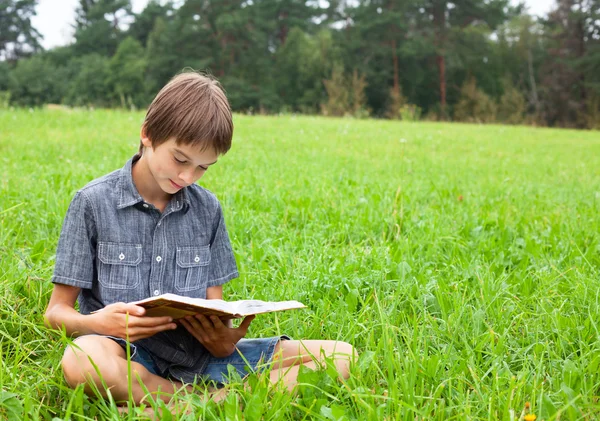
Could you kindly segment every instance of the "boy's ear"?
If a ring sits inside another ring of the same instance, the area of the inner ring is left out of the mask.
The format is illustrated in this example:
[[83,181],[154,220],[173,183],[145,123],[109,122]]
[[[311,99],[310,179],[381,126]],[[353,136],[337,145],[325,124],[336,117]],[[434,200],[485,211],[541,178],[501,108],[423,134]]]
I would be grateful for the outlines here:
[[140,136],[141,144],[145,147],[152,147],[152,143],[150,139],[148,138],[146,134],[145,128],[143,125],[140,132]]

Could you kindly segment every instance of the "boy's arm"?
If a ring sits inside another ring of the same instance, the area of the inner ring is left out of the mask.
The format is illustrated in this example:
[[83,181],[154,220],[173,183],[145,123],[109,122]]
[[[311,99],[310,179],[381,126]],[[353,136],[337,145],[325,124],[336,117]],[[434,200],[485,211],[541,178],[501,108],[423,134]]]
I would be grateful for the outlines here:
[[218,286],[208,287],[206,290],[206,299],[222,299],[223,295],[223,289],[222,284]]
[[55,284],[50,300],[45,313],[45,324],[49,327],[55,329],[61,329],[64,327],[68,335],[78,336],[90,333],[95,333],[89,323],[86,323],[86,317],[75,310],[74,305],[81,289],[73,286],[59,284]]
[[[206,299],[221,299],[222,301],[223,293],[223,289],[222,284],[218,286],[208,287],[206,291]],[[233,326],[232,319],[227,319],[225,325],[229,328],[233,328]]]
[[81,289],[77,287],[61,284],[55,284],[45,315],[45,322],[48,327],[56,329],[64,329],[68,335],[77,336],[88,334],[100,334],[113,336],[121,338],[128,338],[132,342],[136,340],[151,336],[161,331],[176,329],[176,325],[170,317],[143,317],[145,309],[134,304],[116,303],[104,307],[101,311],[87,315],[82,315],[73,307]]

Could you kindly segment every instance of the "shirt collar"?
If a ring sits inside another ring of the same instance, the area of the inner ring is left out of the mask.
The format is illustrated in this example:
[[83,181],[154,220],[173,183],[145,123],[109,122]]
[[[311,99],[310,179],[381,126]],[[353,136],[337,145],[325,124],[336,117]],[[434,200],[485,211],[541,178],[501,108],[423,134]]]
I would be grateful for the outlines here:
[[[119,198],[117,206],[117,209],[122,209],[144,201],[134,184],[132,176],[132,166],[140,157],[139,153],[130,158],[121,170],[117,187],[119,191]],[[177,192],[172,198],[168,206],[171,207],[171,211],[177,211],[188,208],[190,203],[187,191],[188,187],[185,187]]]

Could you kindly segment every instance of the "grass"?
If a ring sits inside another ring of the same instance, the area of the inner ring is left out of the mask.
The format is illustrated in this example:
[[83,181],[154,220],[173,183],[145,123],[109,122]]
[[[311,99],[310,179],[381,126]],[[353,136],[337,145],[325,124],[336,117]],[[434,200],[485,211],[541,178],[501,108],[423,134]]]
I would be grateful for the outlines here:
[[[182,393],[181,399],[194,411],[186,419],[305,420],[520,420],[527,401],[539,420],[592,420],[600,417],[599,264],[600,136],[595,132],[433,123],[408,123],[301,117],[236,117],[234,148],[200,181],[221,199],[241,275],[224,288],[228,298],[295,299],[308,304],[309,310],[261,316],[251,326],[252,337],[285,333],[295,338],[344,340],[354,344],[361,356],[346,384],[337,383],[330,372],[304,372],[296,396],[268,387],[262,377],[251,377],[247,391],[236,382],[224,404],[203,403],[198,396]],[[87,182],[119,167],[136,151],[142,114],[117,111],[15,111],[0,111],[0,419],[145,419],[139,408],[121,416],[113,402],[87,398],[81,389],[68,390],[58,364],[68,338],[44,328],[42,316],[50,295],[54,253],[63,217],[74,192]]]

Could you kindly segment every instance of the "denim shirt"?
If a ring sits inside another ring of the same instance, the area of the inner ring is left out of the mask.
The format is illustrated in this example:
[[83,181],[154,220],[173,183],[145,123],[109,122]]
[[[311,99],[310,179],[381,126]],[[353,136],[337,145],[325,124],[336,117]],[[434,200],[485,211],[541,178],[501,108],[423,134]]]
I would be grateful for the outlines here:
[[[136,155],[121,169],[91,182],[76,193],[67,212],[58,244],[52,282],[82,288],[78,298],[80,313],[87,314],[116,302],[130,302],[166,293],[172,293],[197,298],[205,298],[208,287],[221,285],[238,276],[236,264],[226,229],[220,204],[214,195],[196,184],[183,188],[174,195],[162,213],[152,205],[144,202],[133,183],[131,166],[140,157]],[[201,373],[210,355],[206,349],[180,325],[176,330],[164,332],[135,342],[148,350],[163,373],[188,382],[194,381],[195,373]]]

